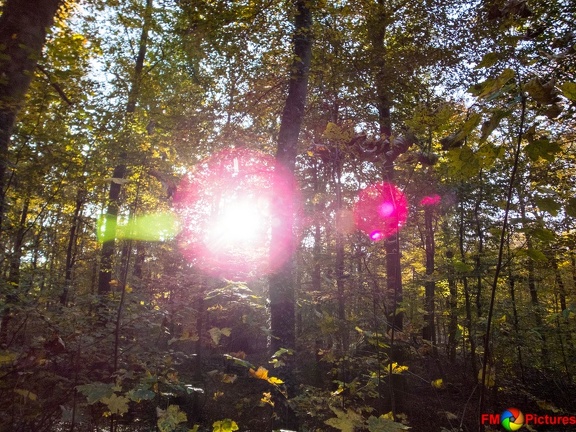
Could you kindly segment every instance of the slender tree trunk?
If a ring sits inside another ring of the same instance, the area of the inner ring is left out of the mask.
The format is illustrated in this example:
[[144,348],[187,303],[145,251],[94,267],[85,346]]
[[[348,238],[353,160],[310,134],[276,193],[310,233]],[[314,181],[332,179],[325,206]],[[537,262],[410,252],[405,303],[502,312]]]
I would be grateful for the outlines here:
[[435,246],[433,226],[433,207],[428,205],[424,207],[425,237],[425,255],[426,261],[425,265],[427,278],[425,282],[425,324],[422,335],[424,340],[430,341],[436,350],[435,314],[435,283],[432,279],[432,275],[435,267]]
[[457,310],[458,302],[457,284],[454,273],[454,268],[452,267],[448,276],[449,292],[449,314],[448,337],[448,355],[451,363],[455,363],[456,359],[456,349],[457,343],[456,338],[458,327],[458,314]]
[[13,317],[13,314],[11,306],[18,302],[18,293],[20,286],[20,267],[22,255],[22,249],[24,238],[26,231],[26,221],[28,214],[30,199],[26,197],[22,208],[20,220],[14,239],[13,253],[10,259],[9,274],[7,279],[9,292],[6,298],[6,305],[4,309],[0,326],[0,347],[5,346],[8,341],[8,332],[10,323]]
[[[528,255],[526,265],[528,273],[528,278],[527,282],[530,295],[533,316],[534,316],[536,326],[536,330],[541,336],[542,345],[540,351],[543,364],[546,368],[549,364],[549,354],[547,346],[547,339],[544,328],[539,298],[536,284],[536,280],[534,260]],[[518,190],[520,213],[524,224],[526,221],[525,198],[519,188]],[[534,249],[531,235],[526,235],[526,245],[529,251]]]
[[557,321],[558,337],[561,348],[565,370],[568,378],[571,379],[571,374],[569,364],[567,357],[573,358],[573,354],[571,348],[573,348],[572,335],[570,331],[565,329],[566,325],[566,318],[560,319],[567,307],[566,290],[558,264],[556,257],[552,254],[550,261],[555,274],[555,279],[557,291],[557,296],[559,303],[559,308]]
[[[475,382],[477,378],[476,337],[475,333],[476,333],[472,310],[472,305],[470,288],[469,286],[468,279],[465,275],[462,279],[463,288],[465,296],[466,320],[466,324],[469,336],[472,377]],[[465,229],[464,223],[465,219],[464,212],[464,208],[461,202],[459,207],[460,211],[459,218],[459,246],[460,258],[463,263],[466,263],[466,256],[464,243]]]
[[46,39],[47,30],[52,26],[55,15],[62,1],[58,0],[36,0],[32,6],[29,0],[6,0],[1,10],[0,21],[0,92],[0,232],[2,226],[6,191],[7,185],[6,180],[9,146],[10,140],[18,113],[24,102],[25,96],[28,90],[39,58]]
[[[126,150],[120,152],[118,163],[114,169],[112,178],[117,180],[111,182],[108,198],[108,205],[105,217],[105,240],[102,245],[100,263],[100,267],[98,285],[98,294],[103,295],[109,293],[111,289],[110,284],[112,277],[114,266],[114,256],[116,253],[116,229],[117,219],[120,203],[121,181],[126,176],[127,172],[126,160],[128,156]],[[148,34],[151,23],[152,16],[153,0],[146,0],[146,4],[144,21],[140,37],[138,54],[136,60],[129,94],[126,109],[126,116],[129,123],[136,108],[136,104],[140,93],[140,88],[144,66],[144,62],[148,45]]]
[[85,192],[81,186],[77,192],[76,203],[73,215],[72,224],[70,228],[66,257],[65,270],[65,275],[64,288],[60,298],[60,303],[65,307],[68,301],[69,293],[72,284],[72,276],[75,259],[75,254],[77,238],[77,232],[80,226],[80,216],[84,202],[84,196]]
[[[294,3],[296,10],[294,36],[294,61],[292,65],[288,94],[282,116],[277,146],[276,159],[279,165],[290,172],[294,172],[297,152],[298,139],[304,115],[307,91],[309,70],[311,59],[312,37],[311,33],[312,15],[308,1],[302,0],[296,0]],[[271,348],[274,352],[281,347],[295,348],[295,312],[294,259],[288,259],[285,264],[271,275],[269,279],[270,312],[272,337]],[[292,231],[294,214],[291,214],[293,207],[290,203],[284,203],[286,197],[278,197],[274,210],[282,226],[274,226],[272,230],[272,248],[278,246],[284,248],[288,245],[293,245],[295,240]]]
[[[322,248],[321,241],[322,241],[320,216],[321,212],[320,203],[314,204],[315,223],[314,226],[314,243],[312,252],[313,256],[312,285],[312,291],[321,292],[321,254]],[[314,165],[314,188],[315,194],[320,194],[320,189],[319,168],[317,164]]]
[[336,241],[335,274],[338,299],[338,312],[339,328],[341,335],[341,348],[343,353],[347,352],[349,345],[349,337],[346,322],[346,302],[344,272],[345,264],[345,257],[344,236],[341,225],[342,195],[341,173],[342,163],[338,149],[336,159],[334,163],[334,178],[336,197],[336,233],[335,231]]
[[[476,314],[479,319],[481,317],[483,312],[482,307],[482,269],[481,269],[484,250],[484,230],[481,224],[479,212],[483,199],[483,190],[481,185],[478,198],[477,196],[474,208],[474,221],[478,243],[478,248],[474,258],[476,279],[476,291],[475,295],[476,303]],[[482,186],[482,173],[480,173],[480,183]]]

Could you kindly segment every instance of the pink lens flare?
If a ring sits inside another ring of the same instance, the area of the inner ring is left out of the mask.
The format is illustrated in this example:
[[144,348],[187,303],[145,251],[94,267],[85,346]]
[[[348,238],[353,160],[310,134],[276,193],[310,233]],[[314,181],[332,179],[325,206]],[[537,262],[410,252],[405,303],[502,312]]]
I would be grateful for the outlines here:
[[391,183],[385,182],[371,185],[359,192],[358,200],[354,208],[354,219],[356,227],[368,235],[372,241],[376,242],[388,237],[396,232],[403,226],[407,219],[408,213],[408,204],[405,196],[401,190]]
[[[292,224],[281,221],[275,208],[282,206],[281,215],[292,215],[296,207],[296,183],[292,175],[277,165],[274,157],[246,149],[230,149],[218,153],[198,164],[182,181],[174,198],[174,205],[181,220],[182,229],[178,237],[179,247],[187,260],[202,271],[211,275],[232,280],[248,280],[268,274],[281,265],[291,254],[294,248]],[[271,245],[272,226],[280,229],[275,245]]]
[[439,204],[441,202],[441,198],[438,194],[434,194],[434,195],[425,196],[425,197],[421,199],[420,204],[422,206],[431,206]]

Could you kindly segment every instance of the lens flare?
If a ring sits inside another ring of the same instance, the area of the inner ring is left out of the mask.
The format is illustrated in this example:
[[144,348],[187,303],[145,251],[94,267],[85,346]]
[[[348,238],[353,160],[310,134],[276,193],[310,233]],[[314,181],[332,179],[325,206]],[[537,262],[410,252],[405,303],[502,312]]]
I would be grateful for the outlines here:
[[354,209],[354,219],[356,227],[368,235],[372,241],[379,241],[390,236],[399,230],[405,224],[408,214],[408,203],[402,191],[394,185],[390,183],[380,183],[369,186],[361,191]]
[[420,204],[422,206],[433,206],[438,204],[441,202],[441,198],[438,194],[434,194],[434,195],[425,196],[425,197],[421,199]]
[[245,149],[231,149],[216,154],[198,165],[195,170],[187,175],[180,185],[174,199],[176,209],[181,219],[182,231],[178,237],[181,250],[189,261],[203,271],[212,275],[233,280],[244,280],[268,274],[284,262],[292,252],[293,242],[275,244],[271,255],[271,236],[273,223],[281,227],[286,226],[287,233],[279,238],[291,238],[292,225],[275,219],[273,208],[282,197],[282,205],[295,206],[295,182],[292,176],[276,166],[274,157]]

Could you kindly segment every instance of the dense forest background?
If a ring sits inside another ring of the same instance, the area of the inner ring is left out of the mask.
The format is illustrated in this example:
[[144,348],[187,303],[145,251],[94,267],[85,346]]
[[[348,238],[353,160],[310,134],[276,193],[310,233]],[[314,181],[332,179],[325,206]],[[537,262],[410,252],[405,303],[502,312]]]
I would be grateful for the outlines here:
[[[0,431],[372,431],[451,431],[502,430],[500,425],[481,424],[481,415],[512,407],[545,415],[575,415],[576,385],[576,3],[563,0],[359,0],[355,1],[195,0],[3,0],[0,5]],[[254,245],[245,224],[256,213],[235,206],[232,225],[206,239],[204,226],[226,209],[225,194],[233,201],[245,191],[266,217],[259,224],[262,244]],[[369,231],[374,216],[358,216],[375,198],[358,193],[370,189],[393,200],[377,231]],[[560,430],[553,427],[524,425],[527,430]],[[216,244],[227,253],[211,257]]]

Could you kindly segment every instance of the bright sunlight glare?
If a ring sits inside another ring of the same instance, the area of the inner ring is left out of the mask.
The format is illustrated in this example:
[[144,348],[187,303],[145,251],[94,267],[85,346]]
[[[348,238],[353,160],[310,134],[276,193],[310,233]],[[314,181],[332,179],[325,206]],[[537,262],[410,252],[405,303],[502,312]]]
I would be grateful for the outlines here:
[[245,149],[231,149],[216,154],[199,164],[183,180],[174,199],[174,203],[181,220],[182,229],[178,237],[180,249],[188,261],[203,272],[233,280],[247,280],[268,274],[284,262],[293,251],[289,233],[276,232],[277,237],[272,245],[272,225],[291,231],[292,225],[283,221],[283,217],[273,217],[273,203],[280,201],[289,208],[283,215],[289,214],[295,200],[295,182],[292,176],[285,173],[277,166],[272,156]]
[[268,202],[264,199],[234,199],[225,203],[220,209],[220,214],[212,220],[209,224],[206,235],[206,242],[212,250],[216,250],[219,248],[227,248],[231,246],[238,248],[244,248],[260,244],[266,241],[267,232],[270,225],[269,222]]

